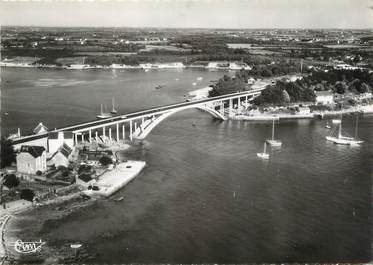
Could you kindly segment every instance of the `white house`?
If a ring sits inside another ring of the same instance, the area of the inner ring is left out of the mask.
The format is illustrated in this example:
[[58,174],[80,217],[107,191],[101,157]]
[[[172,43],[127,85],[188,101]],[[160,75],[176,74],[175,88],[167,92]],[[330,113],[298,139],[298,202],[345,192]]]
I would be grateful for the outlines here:
[[48,160],[48,164],[53,165],[55,165],[55,167],[61,166],[68,167],[69,163],[69,159],[71,152],[72,154],[72,150],[66,143],[63,143],[63,144]]
[[316,104],[321,105],[327,105],[334,104],[334,96],[332,92],[328,91],[315,91],[316,99]]
[[25,146],[21,146],[20,152],[18,153],[16,158],[17,166],[17,170],[19,173],[32,174],[36,174],[37,171],[45,172],[47,168],[46,163],[46,151],[44,147],[40,146],[29,146],[23,145]]
[[64,131],[62,132],[50,132],[48,135],[48,150],[49,154],[53,154],[62,147],[64,143],[65,144],[71,149],[73,149],[74,145],[74,142],[73,133],[69,131]]

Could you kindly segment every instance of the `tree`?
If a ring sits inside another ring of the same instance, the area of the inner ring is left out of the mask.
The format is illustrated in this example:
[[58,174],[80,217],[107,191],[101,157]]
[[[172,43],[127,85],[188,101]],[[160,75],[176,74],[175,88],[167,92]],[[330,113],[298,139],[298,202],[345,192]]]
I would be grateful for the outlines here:
[[290,97],[287,91],[285,89],[282,91],[283,95],[283,99],[284,103],[290,103]]
[[7,166],[9,166],[14,162],[16,161],[16,157],[14,149],[12,143],[12,141],[8,139],[2,138],[1,141],[1,168],[3,168]]
[[337,82],[335,85],[335,92],[339,94],[344,94],[346,90],[345,84],[341,82]]
[[16,176],[15,174],[9,174],[4,177],[4,181],[3,184],[10,189],[11,189],[19,185],[19,180]]
[[25,200],[30,201],[32,202],[34,198],[35,194],[33,190],[29,189],[25,189],[21,190],[20,198]]
[[110,157],[106,156],[102,156],[99,160],[100,163],[104,166],[108,165],[113,163],[112,159]]

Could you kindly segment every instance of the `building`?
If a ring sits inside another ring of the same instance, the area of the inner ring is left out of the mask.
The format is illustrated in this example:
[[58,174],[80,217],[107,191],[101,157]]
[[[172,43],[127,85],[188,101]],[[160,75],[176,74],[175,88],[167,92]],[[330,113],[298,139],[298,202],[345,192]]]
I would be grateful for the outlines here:
[[84,187],[87,188],[96,182],[97,181],[88,174],[82,174],[76,177],[76,184]]
[[334,104],[334,96],[332,92],[328,91],[315,91],[316,99],[316,104],[319,105],[327,105]]
[[35,128],[34,131],[33,129],[34,134],[40,134],[48,131],[48,128],[44,125],[43,124],[41,121]]
[[16,158],[17,166],[17,170],[19,173],[32,174],[36,174],[37,171],[45,172],[47,168],[46,163],[46,151],[44,147],[40,146],[29,146],[23,145],[25,146],[21,146],[20,152],[18,153]]
[[64,167],[68,167],[69,163],[69,159],[72,152],[72,148],[71,148],[65,143],[63,143],[61,147],[48,159],[48,164],[53,165],[55,165],[55,167],[64,166]]
[[74,140],[73,133],[69,131],[64,131],[62,132],[50,132],[48,135],[48,152],[51,154],[53,154],[62,147],[64,143],[65,144],[72,149],[73,149],[74,145]]

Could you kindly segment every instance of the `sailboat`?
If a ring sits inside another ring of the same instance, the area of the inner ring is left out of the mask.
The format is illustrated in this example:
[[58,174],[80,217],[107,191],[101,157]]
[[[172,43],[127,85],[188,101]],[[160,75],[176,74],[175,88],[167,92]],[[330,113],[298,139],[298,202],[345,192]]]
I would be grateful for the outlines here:
[[283,143],[279,140],[275,140],[274,138],[274,134],[275,120],[273,120],[272,129],[272,137],[271,139],[267,139],[266,142],[271,145],[276,147],[280,147],[282,144]]
[[103,119],[112,117],[111,116],[111,114],[107,112],[103,112],[103,106],[101,103],[101,110],[100,114],[96,116],[98,119]]
[[117,111],[114,106],[115,105],[114,100],[114,96],[112,99],[112,110],[109,112],[112,114],[117,114]]
[[264,149],[262,153],[257,153],[257,156],[260,158],[265,159],[269,159],[269,155],[266,151],[266,144],[267,144],[265,140],[264,145]]
[[357,136],[358,120],[358,116],[356,120],[355,131],[355,137],[346,136],[342,135],[342,114],[341,117],[341,122],[338,127],[338,132],[337,136],[333,136],[333,131],[331,135],[327,136],[326,137],[327,140],[332,142],[336,144],[347,145],[357,145],[363,143],[364,141],[358,139]]

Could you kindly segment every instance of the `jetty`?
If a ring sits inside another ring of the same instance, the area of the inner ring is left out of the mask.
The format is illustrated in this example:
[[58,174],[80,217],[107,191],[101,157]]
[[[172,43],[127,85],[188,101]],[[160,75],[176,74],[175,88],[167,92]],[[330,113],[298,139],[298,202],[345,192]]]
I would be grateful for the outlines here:
[[124,162],[116,165],[113,169],[109,170],[100,176],[98,178],[88,189],[83,191],[84,194],[91,197],[108,197],[110,196],[126,185],[139,174],[144,167],[145,167],[146,163],[145,161],[129,161]]

